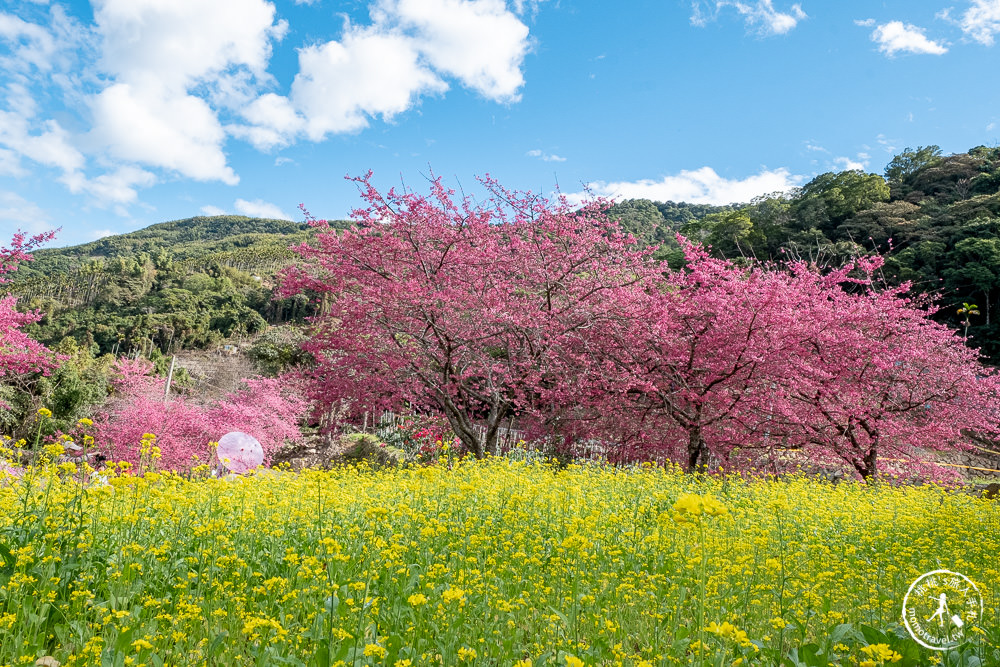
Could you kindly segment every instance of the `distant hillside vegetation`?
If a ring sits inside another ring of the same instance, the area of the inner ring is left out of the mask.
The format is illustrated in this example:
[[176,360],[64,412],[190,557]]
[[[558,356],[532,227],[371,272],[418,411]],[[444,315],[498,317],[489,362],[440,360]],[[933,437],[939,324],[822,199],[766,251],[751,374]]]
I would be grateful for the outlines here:
[[22,306],[43,310],[45,317],[29,331],[45,344],[55,345],[69,337],[95,355],[106,353],[127,353],[134,350],[167,352],[185,348],[205,348],[228,338],[259,333],[270,323],[300,320],[311,311],[305,297],[273,301],[275,273],[296,258],[290,247],[309,240],[314,231],[303,223],[236,216],[214,216],[174,221],[68,248],[44,249],[35,253],[35,261],[22,265],[7,289],[20,297]]

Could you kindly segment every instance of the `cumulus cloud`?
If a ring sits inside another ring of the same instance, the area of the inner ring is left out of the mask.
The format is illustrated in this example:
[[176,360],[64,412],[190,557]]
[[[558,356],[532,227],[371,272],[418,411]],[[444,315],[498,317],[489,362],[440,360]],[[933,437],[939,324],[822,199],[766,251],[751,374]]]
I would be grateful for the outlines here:
[[507,9],[504,0],[385,0],[379,9],[414,36],[420,52],[436,71],[457,78],[464,85],[491,99],[501,101],[518,101],[524,80],[520,67],[529,45],[527,26]]
[[[240,179],[229,162],[226,143],[236,138],[266,152],[306,139],[319,142],[332,134],[358,132],[377,119],[389,121],[418,104],[423,97],[447,93],[450,86],[460,86],[501,104],[518,102],[524,85],[523,62],[532,44],[520,13],[537,6],[539,0],[525,0],[509,10],[505,0],[370,0],[368,22],[346,23],[338,39],[303,45],[298,50],[298,73],[282,95],[268,69],[275,48],[289,31],[270,0],[92,0],[93,22],[85,25],[68,16],[60,4],[46,5],[43,0],[32,8],[0,11],[0,175],[24,176],[32,162],[58,171],[57,178],[73,193],[84,194],[109,206],[135,203],[137,190],[173,176],[235,185]],[[49,110],[53,100],[67,109],[57,117]]]
[[0,57],[0,65],[8,69],[23,69],[34,67],[42,71],[48,71],[51,67],[50,59],[57,48],[54,36],[46,29],[40,25],[28,22],[17,16],[0,12],[0,39],[12,45],[12,55]]
[[891,21],[891,22],[877,26],[871,35],[871,39],[879,45],[879,50],[890,57],[900,53],[942,55],[948,51],[947,47],[926,37],[922,28],[909,24],[905,24],[900,21]]
[[226,134],[209,104],[201,98],[190,95],[172,96],[168,89],[152,81],[145,84],[118,83],[108,87],[93,99],[92,106],[95,122],[92,135],[115,158],[173,170],[191,178],[204,181],[218,180],[231,185],[238,183],[238,177],[229,165],[221,147]]
[[35,111],[31,98],[20,97],[18,86],[8,86],[8,111],[0,110],[0,146],[4,146],[4,153],[0,155],[0,164],[7,173],[18,174],[22,172],[21,158],[25,158],[45,166],[61,170],[64,176],[79,172],[85,165],[85,156],[74,146],[69,134],[57,121],[49,119],[36,124],[38,128],[31,126]]
[[383,33],[373,28],[349,33],[341,42],[333,41],[299,50],[300,73],[295,77],[291,93],[292,104],[305,118],[304,125],[309,138],[317,142],[331,133],[355,132],[367,127],[369,117],[380,116],[387,120],[411,107],[421,94],[445,92],[447,84],[421,62],[420,54],[414,41],[400,35]]
[[196,83],[216,85],[222,74],[244,68],[256,77],[266,77],[266,68],[272,52],[272,40],[281,39],[287,30],[286,21],[275,21],[275,6],[264,0],[214,0],[210,3],[199,0],[94,0],[95,21],[102,38],[102,70],[114,75],[117,81],[133,83],[144,81],[154,75],[161,84],[174,91],[186,90]]
[[221,208],[214,206],[210,205],[206,205],[201,207],[200,211],[207,216],[215,216],[228,215],[227,211]]
[[275,204],[258,199],[252,201],[248,201],[243,199],[237,199],[234,204],[235,210],[239,213],[246,216],[253,217],[288,220],[293,220],[293,217],[285,213]]
[[[786,169],[766,170],[743,179],[727,179],[719,175],[713,168],[707,166],[696,170],[684,170],[676,175],[664,177],[660,180],[646,179],[629,182],[599,182],[589,185],[593,194],[617,199],[642,198],[657,201],[669,201],[719,205],[748,202],[759,195],[793,189],[803,178],[793,175]],[[583,197],[585,193],[578,193],[569,197],[575,201]]]
[[527,26],[499,0],[380,0],[372,5],[370,25],[347,25],[340,39],[307,46],[299,50],[299,69],[287,98],[272,94],[261,95],[242,113],[248,124],[230,129],[232,133],[263,149],[289,144],[301,133],[313,141],[320,141],[330,134],[357,132],[366,128],[374,117],[390,120],[416,105],[423,96],[445,94],[451,79],[491,100],[503,103],[518,102],[524,81],[521,65],[531,45]]
[[773,7],[773,0],[757,0],[753,2],[738,0],[695,0],[692,4],[691,23],[701,28],[716,19],[722,10],[731,8],[743,17],[748,29],[752,29],[764,35],[779,35],[788,33],[797,26],[798,22],[808,17],[799,4],[794,4],[786,11],[779,11]]
[[566,158],[558,155],[546,153],[539,149],[528,150],[527,155],[531,157],[535,157],[547,162],[565,162]]
[[963,13],[958,23],[967,36],[982,44],[990,46],[994,43],[996,34],[1000,32],[1000,0],[972,0],[971,6]]
[[137,189],[143,187],[149,187],[156,183],[156,178],[154,174],[133,165],[124,165],[111,172],[102,174],[92,179],[88,179],[79,173],[66,176],[64,180],[72,193],[85,193],[93,197],[99,204],[104,205],[109,203],[120,204],[129,204],[137,201]]
[[285,35],[287,23],[275,20],[275,6],[264,0],[214,0],[208,4],[197,0],[98,0],[94,3],[96,27],[102,38],[101,69],[110,74],[114,82],[96,96],[91,105],[95,123],[93,136],[113,157],[171,170],[198,180],[218,180],[231,185],[239,182],[236,173],[229,167],[223,149],[226,134],[211,103],[195,92],[205,94],[219,106],[236,105],[255,97],[254,81],[270,82],[266,69],[272,52],[272,43]]
[[[26,11],[20,16],[0,12],[0,45],[10,46],[0,57],[0,83],[6,86],[0,101],[0,174],[25,175],[27,160],[62,172],[58,178],[73,194],[85,194],[102,206],[135,203],[138,189],[151,186],[159,179],[148,168],[162,169],[202,181],[239,182],[223,151],[227,135],[218,117],[227,105],[238,105],[257,97],[257,88],[272,81],[266,71],[273,43],[285,35],[286,23],[275,20],[275,7],[265,0],[214,0],[210,4],[194,0],[93,0],[94,24],[85,26],[68,17],[60,5]],[[39,101],[53,96],[56,91],[67,106],[81,110],[78,117],[47,117],[39,112]]]

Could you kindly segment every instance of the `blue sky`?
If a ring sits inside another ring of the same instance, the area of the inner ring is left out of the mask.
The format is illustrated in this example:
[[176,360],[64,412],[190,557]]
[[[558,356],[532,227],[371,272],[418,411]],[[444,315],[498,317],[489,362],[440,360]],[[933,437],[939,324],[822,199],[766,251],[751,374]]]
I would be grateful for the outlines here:
[[343,218],[360,202],[356,188],[343,177],[374,170],[377,185],[423,189],[431,169],[452,186],[475,192],[475,176],[490,173],[508,187],[575,195],[585,190],[612,197],[724,203],[801,185],[818,173],[854,167],[878,173],[903,148],[937,143],[947,154],[1000,141],[1000,0],[664,0],[623,3],[563,0],[91,0],[4,0],[0,16],[0,245],[18,228],[32,232],[61,226],[59,244],[73,244],[193,215],[228,213],[302,219],[296,208],[302,202],[318,217]]

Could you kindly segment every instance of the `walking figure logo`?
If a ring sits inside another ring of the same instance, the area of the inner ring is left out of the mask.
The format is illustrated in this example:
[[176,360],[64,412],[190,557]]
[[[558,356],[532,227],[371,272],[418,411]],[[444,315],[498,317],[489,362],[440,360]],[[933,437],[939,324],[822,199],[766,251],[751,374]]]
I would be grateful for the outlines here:
[[973,582],[964,575],[946,570],[935,570],[922,575],[912,583],[903,601],[903,622],[911,637],[925,648],[942,651],[957,647],[967,640],[967,628],[981,618],[983,611],[983,602],[981,594]]

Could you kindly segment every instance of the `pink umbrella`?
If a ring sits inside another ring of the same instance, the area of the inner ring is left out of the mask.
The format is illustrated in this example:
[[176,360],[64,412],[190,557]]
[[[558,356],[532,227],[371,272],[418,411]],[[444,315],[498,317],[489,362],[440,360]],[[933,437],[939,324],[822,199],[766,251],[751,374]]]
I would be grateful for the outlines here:
[[236,431],[225,434],[218,442],[217,456],[222,465],[233,473],[242,474],[262,464],[264,457],[263,449],[258,440],[251,436],[242,432]]

